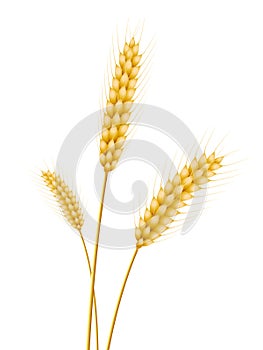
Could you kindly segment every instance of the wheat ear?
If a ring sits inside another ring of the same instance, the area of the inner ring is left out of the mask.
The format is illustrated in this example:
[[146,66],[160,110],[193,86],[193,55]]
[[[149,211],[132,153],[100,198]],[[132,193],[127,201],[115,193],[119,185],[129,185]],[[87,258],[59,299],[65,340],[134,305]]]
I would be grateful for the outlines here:
[[167,181],[164,187],[160,187],[158,194],[151,201],[151,205],[144,211],[144,216],[140,218],[139,223],[135,230],[135,235],[138,248],[152,244],[160,237],[164,235],[174,221],[174,217],[180,213],[179,209],[188,205],[188,200],[193,198],[195,192],[201,189],[203,185],[207,184],[216,173],[216,170],[222,167],[222,161],[224,157],[216,157],[215,152],[213,152],[208,158],[205,153],[198,159],[195,157],[189,165],[186,164],[180,172],[175,174],[175,176]]
[[[73,192],[60,176],[54,172],[48,171],[42,171],[42,177],[44,182],[49,189],[51,191],[61,210],[62,214],[71,226],[79,232],[85,253],[88,265],[89,272],[90,276],[92,273],[90,260],[86,244],[82,233],[82,229],[84,222],[84,217],[82,209]],[[95,293],[94,292],[93,300],[95,317],[96,337],[96,349],[99,350],[99,343],[97,305]]]
[[170,228],[176,215],[180,213],[178,209],[188,205],[187,201],[193,197],[194,193],[201,189],[203,185],[207,184],[214,175],[216,175],[216,170],[222,167],[222,162],[224,157],[216,157],[215,152],[213,152],[208,158],[205,153],[198,159],[195,157],[189,165],[185,165],[182,170],[171,179],[166,182],[165,186],[160,188],[157,196],[152,199],[149,208],[146,208],[143,219],[141,216],[138,225],[135,230],[135,235],[137,242],[135,250],[128,267],[116,305],[107,344],[107,350],[110,349],[112,337],[120,305],[127,282],[133,265],[138,252],[141,247],[149,245],[153,243],[159,238],[164,235],[166,231]]
[[87,350],[90,349],[92,317],[92,302],[95,284],[97,259],[101,223],[108,173],[116,168],[118,162],[121,156],[129,127],[129,122],[131,115],[131,108],[133,104],[140,67],[139,65],[142,55],[139,54],[139,44],[133,37],[129,42],[125,42],[123,50],[119,54],[119,61],[115,68],[115,74],[112,79],[112,82],[109,89],[109,94],[104,114],[102,130],[100,142],[100,162],[104,169],[104,177],[102,189],[101,200],[99,210],[97,230],[95,239],[90,291],[89,314],[87,336]]
[[138,75],[140,68],[139,64],[141,60],[142,55],[139,54],[139,42],[136,43],[133,37],[130,42],[126,42],[123,49],[119,54],[119,61],[115,67],[115,71],[109,91],[109,94],[103,120],[102,132],[100,142],[100,161],[106,172],[112,171],[116,166],[121,156],[129,127],[129,122],[131,115],[131,108],[134,101],[134,96],[136,91],[136,87],[138,79]]

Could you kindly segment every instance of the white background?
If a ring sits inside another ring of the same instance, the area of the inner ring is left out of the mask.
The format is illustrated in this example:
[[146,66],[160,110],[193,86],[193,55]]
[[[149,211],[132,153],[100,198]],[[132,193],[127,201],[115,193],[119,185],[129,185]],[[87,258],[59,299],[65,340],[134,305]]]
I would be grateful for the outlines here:
[[[1,2],[0,13],[0,89],[1,208],[0,277],[0,348],[4,350],[25,349],[30,350],[85,349],[88,283],[84,256],[79,238],[70,229],[47,205],[35,181],[35,174],[42,168],[55,163],[57,153],[66,135],[78,121],[99,108],[99,98],[112,39],[116,39],[116,25],[119,33],[123,33],[128,17],[135,25],[139,19],[146,19],[143,41],[146,45],[154,36],[156,42],[150,82],[144,101],[167,109],[185,122],[197,137],[214,128],[219,138],[230,132],[224,150],[228,152],[238,149],[236,160],[246,160],[235,165],[238,174],[211,205],[191,232],[142,250],[135,264],[122,304],[111,349],[223,350],[242,349],[262,350],[263,345],[262,222],[262,164],[263,72],[262,20],[263,10],[261,1],[174,1],[142,2],[106,1],[12,0]],[[118,289],[132,252],[102,249],[99,254],[97,289],[101,330],[101,349],[105,349],[105,343]],[[133,179],[128,176],[119,176],[114,192],[117,197],[126,189],[129,194]]]

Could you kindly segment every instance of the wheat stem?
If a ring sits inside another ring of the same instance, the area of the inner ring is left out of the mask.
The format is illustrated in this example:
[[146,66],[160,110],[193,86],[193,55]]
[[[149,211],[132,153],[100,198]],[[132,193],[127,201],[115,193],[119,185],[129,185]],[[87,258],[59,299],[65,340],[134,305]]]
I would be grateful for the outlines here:
[[100,232],[103,207],[104,200],[106,188],[108,174],[109,173],[105,172],[104,177],[102,188],[101,200],[100,205],[98,219],[97,230],[95,240],[94,252],[92,268],[91,276],[90,291],[90,296],[88,314],[88,320],[87,341],[87,350],[90,350],[91,335],[92,315],[92,306],[94,294],[94,289],[96,273],[97,259],[99,240]]
[[[94,303],[95,327],[96,325],[96,349],[99,350],[99,336],[98,319],[97,307],[96,296],[94,292],[93,305]],[[86,244],[81,230],[79,232],[84,249],[87,260],[89,271],[91,276],[91,265],[89,255],[88,253]]]
[[139,248],[137,247],[134,252],[133,256],[132,257],[122,285],[121,289],[117,302],[115,309],[113,318],[109,335],[108,339],[107,348],[105,349],[109,350],[110,348],[112,338],[115,325],[119,309],[122,298],[126,285],[127,281],[129,276],[134,262],[138,252]]

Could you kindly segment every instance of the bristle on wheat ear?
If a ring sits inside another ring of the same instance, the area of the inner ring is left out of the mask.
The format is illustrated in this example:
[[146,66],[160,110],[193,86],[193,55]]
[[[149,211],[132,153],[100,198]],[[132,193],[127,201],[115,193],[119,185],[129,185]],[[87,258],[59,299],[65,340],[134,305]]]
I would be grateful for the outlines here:
[[127,41],[124,46],[123,51],[119,53],[119,61],[115,68],[115,73],[112,79],[112,83],[110,87],[109,94],[103,120],[103,125],[100,143],[100,161],[106,172],[112,171],[116,166],[121,156],[129,127],[129,122],[131,114],[131,109],[134,98],[140,68],[139,64],[141,60],[142,55],[139,54],[139,41],[137,44],[134,38],[132,38],[129,43]]
[[194,158],[189,166],[185,165],[182,170],[171,179],[166,182],[165,186],[160,188],[157,196],[152,199],[150,207],[145,210],[144,216],[140,218],[139,223],[135,230],[135,235],[137,242],[137,248],[141,248],[143,246],[147,246],[155,242],[159,238],[164,235],[174,221],[174,217],[179,213],[179,209],[188,205],[187,200],[191,199],[194,195],[194,193],[201,189],[203,184],[207,184],[211,177],[216,176],[216,170],[222,167],[222,162],[224,157],[216,157],[215,152],[213,152],[208,158],[204,153],[199,159]]
[[84,218],[82,210],[75,196],[72,191],[59,175],[54,172],[49,171],[42,171],[41,177],[43,178],[44,182],[54,196],[61,210],[63,215],[70,225],[75,229],[80,231],[84,223]]

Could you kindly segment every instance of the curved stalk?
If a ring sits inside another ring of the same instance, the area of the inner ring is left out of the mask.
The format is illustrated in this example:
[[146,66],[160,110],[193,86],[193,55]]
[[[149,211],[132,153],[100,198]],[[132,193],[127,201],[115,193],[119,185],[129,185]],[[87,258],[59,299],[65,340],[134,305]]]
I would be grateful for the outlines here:
[[115,309],[113,318],[112,322],[108,339],[107,348],[105,349],[109,350],[111,345],[111,342],[115,325],[119,309],[122,298],[126,285],[129,275],[138,252],[139,248],[136,248],[134,253],[132,257],[127,271],[123,282],[119,296],[117,302]]
[[102,189],[101,199],[98,218],[97,230],[95,240],[94,252],[92,268],[91,276],[90,291],[90,296],[88,314],[88,319],[87,340],[87,350],[90,350],[91,336],[92,314],[92,306],[94,295],[94,289],[96,273],[97,259],[100,232],[102,215],[103,209],[104,200],[106,188],[108,174],[109,173],[105,172],[104,177]]
[[[94,292],[93,304],[94,308],[95,321],[96,333],[96,349],[99,350],[99,336],[98,319],[97,307],[96,296]],[[89,271],[91,277],[91,265],[89,255],[88,253],[86,244],[82,233],[80,229],[79,233],[81,238],[85,253],[87,260]]]

